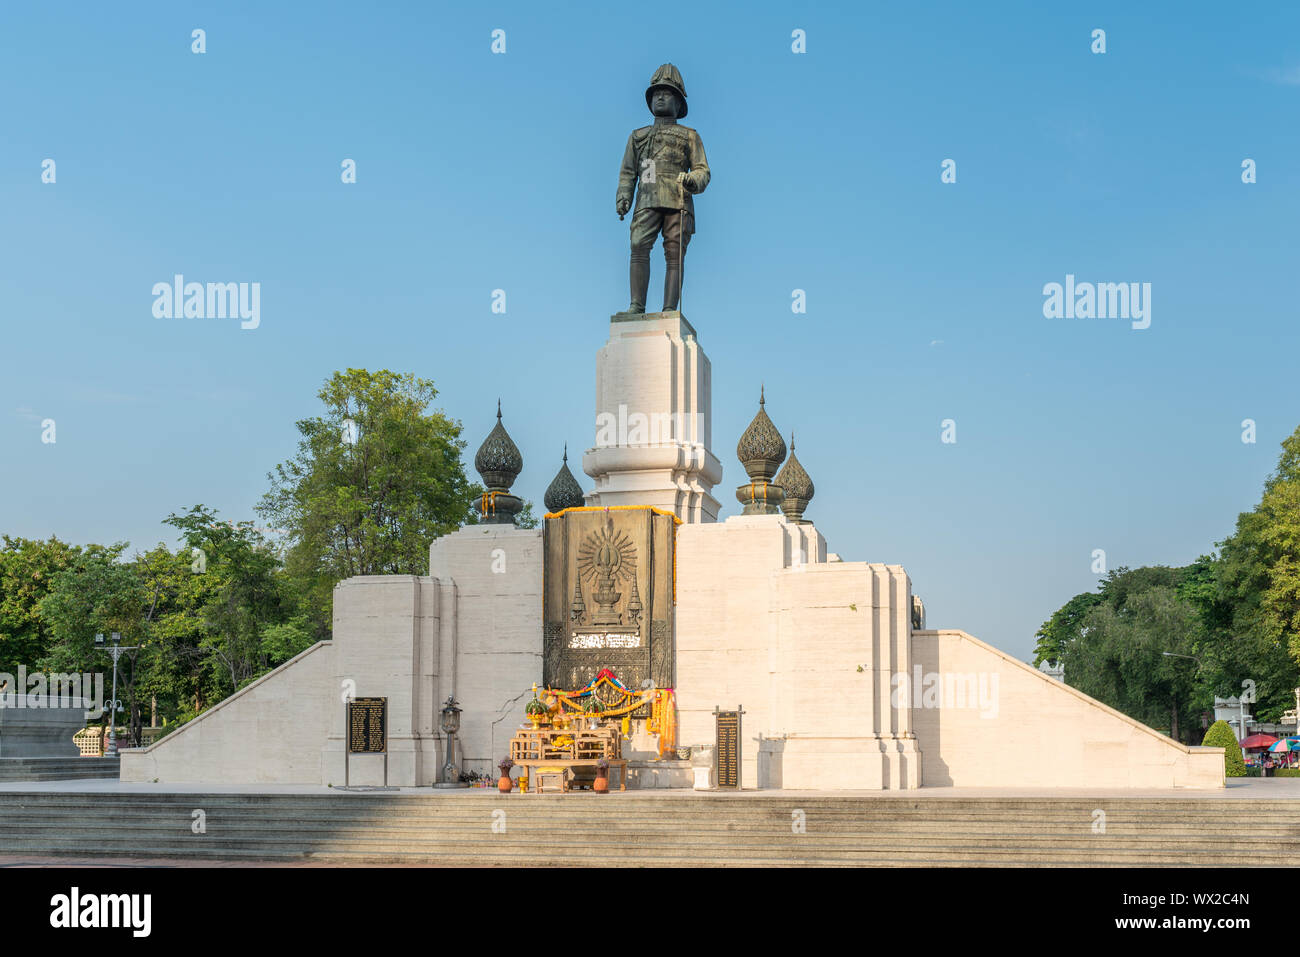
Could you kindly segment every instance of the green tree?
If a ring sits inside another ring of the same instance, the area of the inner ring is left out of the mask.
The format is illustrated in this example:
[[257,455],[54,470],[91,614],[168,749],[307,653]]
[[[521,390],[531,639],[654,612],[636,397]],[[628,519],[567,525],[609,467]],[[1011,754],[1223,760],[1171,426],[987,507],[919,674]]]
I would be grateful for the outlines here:
[[1246,771],[1241,748],[1237,739],[1231,728],[1225,721],[1219,720],[1210,727],[1204,737],[1201,745],[1212,747],[1223,747],[1225,751],[1225,776],[1230,777],[1246,777]]
[[[271,657],[263,647],[265,629],[283,625],[297,611],[280,572],[280,559],[251,521],[232,523],[220,521],[215,511],[196,504],[184,515],[171,514],[165,522],[181,531],[185,549],[181,559],[187,560],[193,555],[185,598],[174,610],[186,624],[197,625],[197,648],[207,667],[220,672],[220,685],[230,694],[271,668]],[[178,632],[196,632],[182,626]]]
[[1300,648],[1296,647],[1300,628],[1300,438],[1299,430],[1285,441],[1276,472],[1268,478],[1260,503],[1254,510],[1239,514],[1233,534],[1219,544],[1219,555],[1199,559],[1186,589],[1187,598],[1197,607],[1205,627],[1207,678],[1214,693],[1225,696],[1242,694],[1243,684],[1254,689],[1257,718],[1274,722],[1295,703],[1293,689],[1300,684]]
[[[1046,621],[1037,634],[1036,663],[1058,657],[1066,662],[1066,681],[1143,721],[1158,721],[1153,703],[1172,693],[1188,693],[1192,709],[1209,708],[1215,696],[1230,697],[1253,691],[1257,719],[1276,722],[1294,703],[1294,690],[1300,683],[1300,432],[1299,428],[1283,442],[1277,468],[1267,481],[1257,508],[1239,515],[1233,533],[1218,545],[1218,554],[1204,555],[1185,568],[1150,567],[1112,572],[1096,592],[1076,596]],[[1166,609],[1181,622],[1179,634],[1164,628],[1164,650],[1195,656],[1200,664],[1191,672],[1193,685],[1167,683],[1164,671],[1135,672],[1132,665],[1162,632],[1149,616],[1151,597],[1157,589],[1172,590],[1176,604]],[[1194,715],[1183,708],[1170,714],[1171,725]]]
[[117,560],[127,545],[118,543],[105,549],[85,552],[70,567],[56,574],[50,592],[39,602],[39,612],[53,639],[38,664],[41,669],[52,672],[101,671],[111,676],[105,678],[106,691],[111,682],[112,664],[106,648],[95,646],[94,634],[120,633],[122,646],[130,648],[121,655],[117,672],[119,697],[127,697],[131,744],[139,745],[141,724],[137,688],[143,658],[147,658],[149,618],[157,611],[157,595],[151,595],[139,576],[135,564]]
[[215,511],[198,504],[182,515],[173,514],[164,521],[180,530],[182,546],[175,554],[163,544],[123,562],[124,544],[88,550],[55,577],[49,594],[39,603],[39,613],[52,638],[40,665],[48,671],[108,670],[108,650],[94,645],[93,634],[118,632],[130,650],[121,655],[118,673],[119,696],[128,704],[131,742],[140,742],[143,703],[157,702],[164,721],[189,719],[311,643],[277,554],[250,522],[222,522]]
[[1040,628],[1036,636],[1035,658],[1033,663],[1036,668],[1045,661],[1053,663],[1061,659],[1065,647],[1077,638],[1085,616],[1090,609],[1104,600],[1102,594],[1095,592],[1087,592],[1077,595],[1059,609]]
[[229,684],[222,681],[222,670],[208,666],[204,644],[210,635],[204,607],[219,584],[217,571],[210,576],[195,569],[204,567],[202,560],[188,546],[175,553],[161,544],[135,559],[136,572],[147,592],[156,597],[157,604],[148,623],[148,666],[141,680],[141,693],[156,701],[163,723],[194,717],[210,701],[219,700],[228,693]]
[[1065,666],[1065,679],[1070,685],[1145,723],[1158,727],[1169,726],[1171,736],[1180,740],[1204,702],[1196,661],[1165,656],[1165,652],[1196,657],[1201,628],[1194,607],[1179,598],[1171,584],[1173,569],[1122,569],[1113,573],[1102,592],[1103,600],[1085,612],[1078,636],[1062,649],[1061,660]]
[[1300,663],[1300,427],[1284,441],[1277,469],[1266,483],[1262,499],[1256,511],[1263,519],[1259,535],[1267,569],[1267,582],[1262,599],[1262,626],[1272,639],[1287,645],[1294,659]]
[[273,668],[291,659],[315,643],[311,635],[310,624],[304,616],[297,616],[292,620],[268,626],[262,632],[260,647],[263,655]]
[[530,529],[537,528],[540,523],[540,519],[534,515],[532,502],[525,500],[523,506],[520,511],[515,517],[515,526],[519,528]]
[[1184,659],[1169,659],[1163,652],[1196,656],[1202,632],[1195,607],[1181,597],[1179,590],[1188,570],[1156,566],[1135,569],[1117,568],[1099,583],[1098,591],[1076,595],[1039,628],[1035,664],[1054,660],[1064,663],[1066,682],[1139,720],[1160,727],[1169,726],[1173,736],[1180,737],[1201,698],[1199,672]]
[[33,670],[38,660],[45,655],[53,638],[39,611],[40,601],[50,592],[55,576],[73,565],[83,550],[52,537],[47,541],[12,538],[6,535],[0,548],[0,672],[16,674],[19,664]]
[[314,638],[329,636],[333,587],[338,581],[355,575],[425,574],[430,541],[474,520],[471,505],[481,490],[467,479],[460,457],[465,447],[459,423],[428,407],[437,394],[432,382],[409,374],[353,369],[333,374],[318,394],[326,413],[297,422],[300,439],[296,456],[267,475],[272,483],[257,512],[287,534],[286,570],[297,586]]

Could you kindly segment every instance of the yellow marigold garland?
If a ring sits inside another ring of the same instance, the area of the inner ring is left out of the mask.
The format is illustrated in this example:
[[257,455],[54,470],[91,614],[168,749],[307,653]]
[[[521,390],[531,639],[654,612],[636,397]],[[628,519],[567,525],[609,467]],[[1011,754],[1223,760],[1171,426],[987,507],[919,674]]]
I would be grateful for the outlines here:
[[579,717],[588,714],[577,700],[591,695],[600,686],[607,686],[623,696],[627,703],[613,708],[607,708],[593,715],[603,719],[623,716],[621,732],[626,739],[630,729],[630,713],[649,703],[651,711],[646,727],[647,733],[659,735],[658,746],[660,757],[676,747],[677,720],[674,689],[650,689],[640,692],[629,690],[607,670],[603,669],[599,676],[584,688],[569,692],[548,688],[539,693],[539,698],[562,715]]
[[651,715],[645,728],[649,734],[659,733],[659,753],[661,758],[667,751],[675,749],[676,743],[676,721],[675,698],[673,689],[661,689],[654,692],[654,699],[651,706]]

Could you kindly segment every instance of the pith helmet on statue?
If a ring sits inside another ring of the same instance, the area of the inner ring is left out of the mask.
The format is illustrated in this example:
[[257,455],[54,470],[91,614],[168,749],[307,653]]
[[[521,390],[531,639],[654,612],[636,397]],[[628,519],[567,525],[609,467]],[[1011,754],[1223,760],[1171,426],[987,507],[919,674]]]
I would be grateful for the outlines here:
[[675,92],[681,99],[681,105],[678,119],[684,118],[687,114],[686,94],[681,74],[673,64],[669,63],[660,66],[655,72],[645,93],[647,107],[651,107],[651,98],[654,90],[658,87],[665,87]]

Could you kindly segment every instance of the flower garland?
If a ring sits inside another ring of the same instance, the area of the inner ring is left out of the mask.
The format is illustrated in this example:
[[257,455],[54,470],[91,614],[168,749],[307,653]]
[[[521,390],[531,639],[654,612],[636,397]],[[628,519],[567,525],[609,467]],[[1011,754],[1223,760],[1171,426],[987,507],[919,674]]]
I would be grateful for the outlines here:
[[592,682],[585,687],[571,692],[547,688],[540,695],[565,716],[586,716],[594,714],[587,711],[585,699],[590,700],[598,688],[603,686],[611,688],[623,699],[622,703],[596,712],[594,716],[612,718],[626,715],[653,701],[655,693],[654,688],[640,693],[626,687],[609,668],[602,670]]
[[646,727],[647,733],[659,734],[659,753],[661,758],[667,751],[675,749],[676,743],[676,719],[675,698],[673,689],[661,689],[655,691],[651,709],[651,715]]
[[611,688],[623,698],[623,703],[600,711],[595,715],[601,718],[623,717],[621,733],[627,737],[630,728],[630,713],[648,704],[652,710],[645,731],[659,736],[658,746],[660,757],[676,747],[677,720],[674,690],[670,688],[635,691],[625,686],[609,668],[601,670],[593,681],[583,688],[569,692],[547,688],[539,694],[542,700],[565,716],[589,716],[584,699],[590,699],[601,686]]

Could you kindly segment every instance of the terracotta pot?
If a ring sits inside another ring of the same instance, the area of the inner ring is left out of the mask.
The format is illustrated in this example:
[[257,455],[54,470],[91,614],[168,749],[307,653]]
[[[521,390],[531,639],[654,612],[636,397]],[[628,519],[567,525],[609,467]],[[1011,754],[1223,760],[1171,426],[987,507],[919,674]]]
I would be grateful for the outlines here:
[[598,776],[594,779],[593,786],[593,791],[596,793],[608,793],[608,778],[605,776]]
[[514,785],[511,777],[507,774],[500,777],[498,781],[498,789],[500,793],[510,793],[513,789]]

